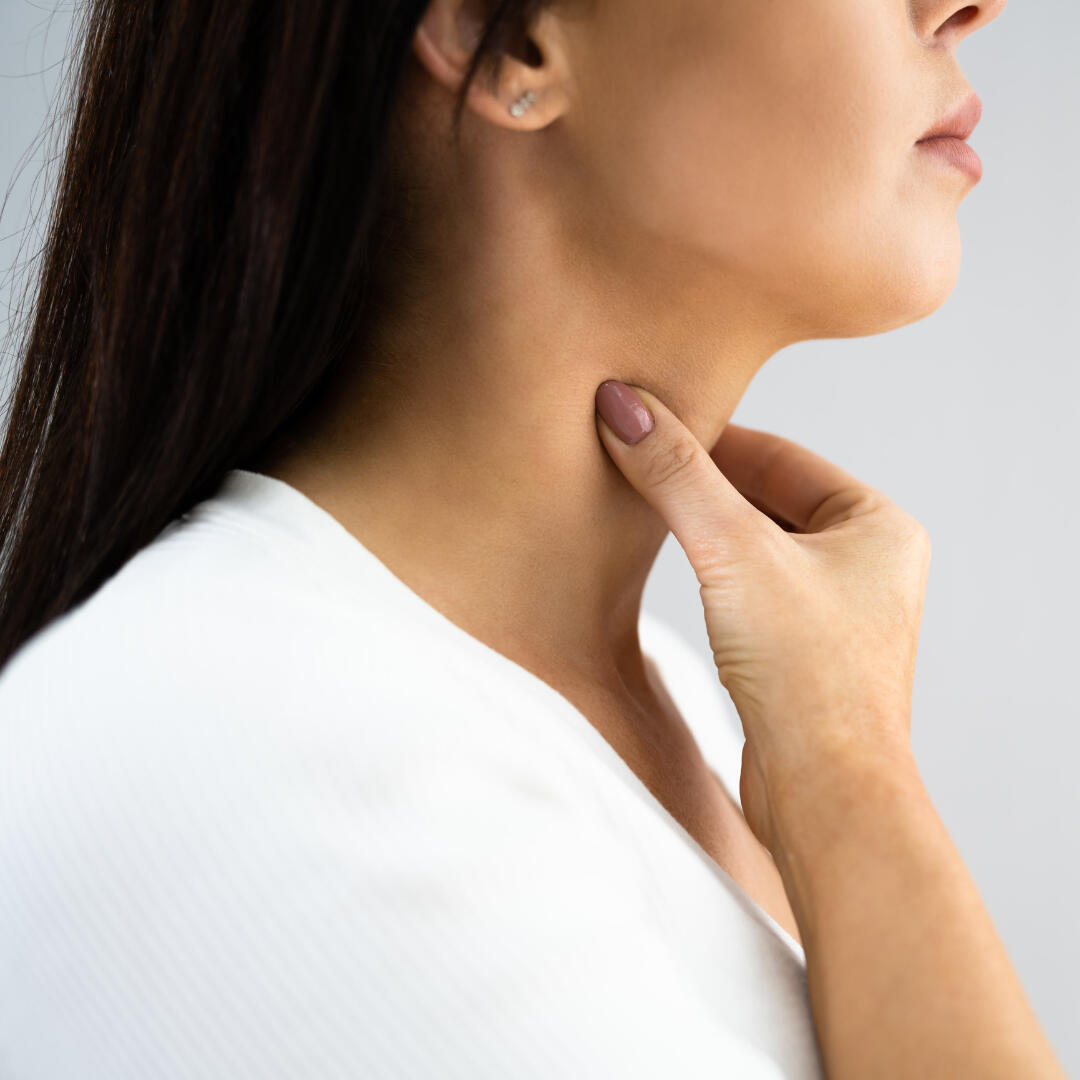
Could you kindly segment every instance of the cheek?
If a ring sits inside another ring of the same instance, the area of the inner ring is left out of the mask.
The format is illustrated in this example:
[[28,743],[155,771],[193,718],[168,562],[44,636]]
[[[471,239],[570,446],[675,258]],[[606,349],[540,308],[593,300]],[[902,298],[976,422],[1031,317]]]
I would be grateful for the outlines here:
[[694,48],[641,79],[653,93],[631,93],[617,106],[606,132],[620,135],[597,152],[596,167],[605,177],[607,207],[658,243],[689,251],[715,268],[718,276],[736,275],[796,321],[832,336],[876,332],[924,316],[941,303],[954,284],[959,261],[955,189],[920,166],[910,145],[925,122],[925,104],[934,85],[912,43],[902,4],[809,2],[793,6],[762,3],[736,25],[701,24]]

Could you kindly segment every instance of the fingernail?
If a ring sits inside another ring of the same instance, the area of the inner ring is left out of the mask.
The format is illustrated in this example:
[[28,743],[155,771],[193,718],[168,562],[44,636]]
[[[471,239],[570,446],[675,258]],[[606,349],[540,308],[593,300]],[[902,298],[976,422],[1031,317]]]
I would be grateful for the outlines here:
[[605,422],[612,428],[622,441],[633,446],[653,430],[654,418],[638,394],[626,384],[615,380],[607,380],[598,387],[595,398],[596,408]]

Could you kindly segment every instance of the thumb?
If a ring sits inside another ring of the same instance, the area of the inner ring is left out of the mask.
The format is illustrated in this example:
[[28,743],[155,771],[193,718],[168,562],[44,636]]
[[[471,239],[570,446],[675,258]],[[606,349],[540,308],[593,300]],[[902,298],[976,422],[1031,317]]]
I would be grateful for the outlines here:
[[663,403],[645,389],[609,379],[599,385],[595,398],[598,432],[608,454],[632,486],[652,505],[679,542],[700,579],[703,571],[719,553],[717,545],[735,535],[745,535],[761,515],[726,478],[698,439]]

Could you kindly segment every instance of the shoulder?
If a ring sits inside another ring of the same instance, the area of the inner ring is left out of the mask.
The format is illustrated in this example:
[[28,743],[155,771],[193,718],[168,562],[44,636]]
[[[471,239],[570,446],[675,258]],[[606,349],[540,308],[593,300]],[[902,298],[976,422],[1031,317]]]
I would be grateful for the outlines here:
[[[135,738],[145,728],[161,738],[171,725],[194,730],[201,724],[292,711],[310,713],[346,693],[341,677],[375,683],[365,675],[382,673],[387,684],[411,654],[393,648],[395,627],[380,627],[372,614],[336,601],[332,585],[307,569],[304,559],[274,544],[273,538],[205,519],[190,527],[182,518],[174,522],[85,600],[25,641],[0,672],[0,717],[33,716],[36,724],[72,722]],[[382,663],[374,663],[373,647],[383,641]]]
[[[475,668],[476,653],[453,655],[400,612],[342,604],[288,559],[233,533],[209,540],[176,527],[136,556],[88,600],[52,623],[17,652],[0,676],[0,822],[33,821],[61,847],[85,830],[130,852],[157,845],[225,844],[258,852],[270,844],[303,846],[317,836],[326,844],[357,845],[360,827],[433,869],[449,870],[448,853],[503,851],[510,845],[531,846],[537,867],[545,857],[572,859],[571,849],[559,854],[555,838],[573,831],[593,868],[610,863],[614,854],[598,826],[589,824],[595,800],[564,739],[545,737],[545,716],[500,696]],[[6,843],[21,845],[30,834],[3,833]]]

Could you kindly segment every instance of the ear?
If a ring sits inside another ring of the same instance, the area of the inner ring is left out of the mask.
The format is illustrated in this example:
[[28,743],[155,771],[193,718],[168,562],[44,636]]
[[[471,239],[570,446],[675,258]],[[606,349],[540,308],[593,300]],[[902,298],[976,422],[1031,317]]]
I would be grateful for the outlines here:
[[[565,112],[570,100],[568,90],[569,67],[562,21],[551,10],[544,7],[527,28],[521,28],[503,54],[498,82],[492,83],[485,59],[472,80],[465,106],[496,125],[518,130],[535,130],[546,126]],[[460,89],[486,22],[478,0],[432,0],[413,37],[413,51],[432,77],[456,94]],[[511,114],[511,106],[530,90],[533,104],[518,116]]]

